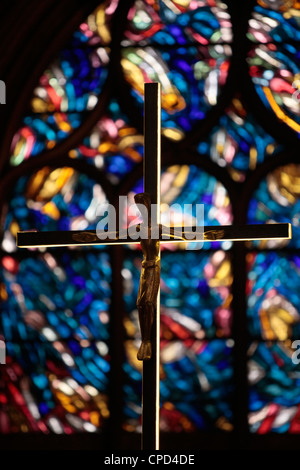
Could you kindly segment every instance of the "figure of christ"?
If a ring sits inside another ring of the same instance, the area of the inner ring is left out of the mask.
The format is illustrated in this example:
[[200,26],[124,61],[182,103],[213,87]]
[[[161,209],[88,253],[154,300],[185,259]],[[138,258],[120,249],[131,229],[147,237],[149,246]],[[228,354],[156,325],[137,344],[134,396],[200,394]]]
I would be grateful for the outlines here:
[[[142,361],[150,359],[152,354],[151,339],[151,332],[156,306],[157,297],[160,284],[160,275],[161,269],[160,252],[159,248],[162,235],[166,235],[171,238],[179,238],[178,231],[175,227],[165,227],[159,223],[159,230],[153,235],[154,227],[151,226],[151,199],[149,194],[145,193],[139,193],[134,196],[136,204],[145,206],[146,210],[146,214],[142,213],[142,217],[147,217],[140,226],[140,243],[143,255],[142,267],[141,272],[137,303],[141,335],[142,341],[136,357]],[[203,234],[203,239],[215,239],[222,238],[224,230],[211,230]],[[187,235],[192,235],[189,231]]]
[[[161,261],[160,260],[159,239],[152,238],[151,213],[151,201],[150,196],[146,193],[139,193],[134,197],[136,204],[145,206],[147,213],[147,220],[143,219],[143,223],[140,226],[140,234],[141,238],[140,243],[143,255],[142,265],[137,302],[140,327],[142,341],[139,349],[137,355],[138,360],[149,360],[152,354],[151,339],[151,331],[156,307],[156,303],[160,282]],[[159,231],[161,233],[161,225]]]
[[[143,256],[139,287],[137,299],[137,305],[141,335],[141,344],[137,354],[137,358],[142,361],[150,359],[152,354],[151,339],[151,333],[156,307],[157,298],[160,284],[161,263],[160,258],[160,242],[167,242],[171,239],[191,241],[195,240],[195,233],[184,228],[184,233],[177,227],[168,227],[160,224],[154,228],[151,224],[151,199],[149,193],[137,193],[134,198],[136,203],[139,207],[144,206],[145,210],[141,210],[143,222],[134,226],[139,235],[139,241],[142,250]],[[83,233],[77,233],[72,235],[73,240],[83,243],[91,243],[97,241],[97,234],[86,231]],[[203,233],[203,240],[213,240],[222,239],[225,230],[208,230]],[[115,232],[105,232],[108,239],[119,240],[119,231]]]

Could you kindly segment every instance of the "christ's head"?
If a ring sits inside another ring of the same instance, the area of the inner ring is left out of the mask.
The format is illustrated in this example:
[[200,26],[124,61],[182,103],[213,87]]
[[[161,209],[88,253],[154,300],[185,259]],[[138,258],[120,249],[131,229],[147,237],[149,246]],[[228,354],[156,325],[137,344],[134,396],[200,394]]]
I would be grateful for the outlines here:
[[149,194],[147,193],[139,193],[135,195],[134,198],[136,204],[141,204],[145,205],[148,211],[150,210],[151,206],[151,199]]

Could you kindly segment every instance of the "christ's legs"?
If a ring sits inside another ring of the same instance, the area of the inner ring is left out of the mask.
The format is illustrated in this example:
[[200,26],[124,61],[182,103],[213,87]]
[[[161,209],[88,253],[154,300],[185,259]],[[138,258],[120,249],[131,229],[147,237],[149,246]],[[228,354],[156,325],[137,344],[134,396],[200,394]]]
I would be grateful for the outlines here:
[[152,302],[146,302],[138,306],[139,318],[141,332],[142,340],[137,356],[138,360],[150,360],[152,352],[151,343],[151,331],[153,323],[155,308]]

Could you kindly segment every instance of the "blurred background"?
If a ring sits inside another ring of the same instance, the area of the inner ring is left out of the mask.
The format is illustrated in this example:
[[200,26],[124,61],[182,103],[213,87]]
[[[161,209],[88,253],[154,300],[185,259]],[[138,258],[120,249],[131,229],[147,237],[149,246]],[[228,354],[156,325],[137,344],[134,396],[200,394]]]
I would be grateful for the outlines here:
[[111,203],[118,209],[118,196],[125,195],[131,200],[142,188],[144,82],[160,81],[162,89],[162,219],[181,224],[180,211],[169,212],[170,204],[204,204],[205,225],[290,222],[294,228],[292,241],[216,242],[186,250],[182,244],[162,247],[161,308],[161,449],[297,449],[300,442],[300,369],[296,341],[300,339],[300,257],[299,253],[300,173],[299,147],[300,123],[300,2],[293,0],[253,0],[240,2],[213,0],[138,0],[11,2],[3,0],[0,7],[0,78],[5,84],[5,100],[0,109],[0,208],[1,218],[0,339],[6,350],[6,364],[0,365],[0,447],[8,449],[139,449],[141,426],[141,363],[135,359],[140,340],[136,303],[142,255],[138,246],[17,250],[15,239],[18,230],[79,230],[96,228],[100,205]]

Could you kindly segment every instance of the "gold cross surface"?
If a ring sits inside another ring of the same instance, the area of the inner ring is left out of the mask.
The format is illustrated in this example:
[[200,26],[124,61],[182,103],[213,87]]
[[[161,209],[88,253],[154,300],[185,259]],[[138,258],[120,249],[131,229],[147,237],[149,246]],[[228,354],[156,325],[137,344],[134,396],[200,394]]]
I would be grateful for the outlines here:
[[169,243],[224,240],[231,241],[261,240],[270,239],[291,239],[291,224],[287,223],[279,224],[265,224],[236,226],[176,227],[171,228],[160,224],[160,184],[161,166],[160,143],[161,124],[160,120],[161,108],[161,92],[159,83],[146,83],[145,88],[144,117],[144,155],[143,166],[144,192],[135,196],[135,202],[147,208],[147,217],[143,215],[143,221],[139,226],[139,234],[133,238],[120,232],[103,232],[104,239],[99,239],[99,231],[94,230],[80,231],[68,231],[38,232],[34,231],[18,232],[17,237],[17,245],[24,248],[39,247],[45,247],[128,244],[140,243],[143,254],[142,268],[137,302],[142,340],[137,359],[143,360],[142,415],[142,449],[149,450],[159,450],[159,354],[160,294],[159,290],[160,278],[160,242]]
[[[206,242],[211,241],[248,241],[259,240],[282,239],[291,239],[291,223],[277,223],[275,224],[265,224],[243,225],[209,226],[199,227],[195,226],[187,227],[168,227],[160,224],[161,230],[158,238],[153,238],[163,243],[173,243],[202,241]],[[17,245],[19,248],[50,247],[85,246],[103,245],[136,244],[141,242],[141,236],[138,235],[134,240],[130,237],[119,237],[117,232],[110,236],[109,232],[103,232],[107,235],[105,239],[100,239],[98,235],[99,230],[75,230],[73,231],[52,231],[48,232],[26,231],[18,232],[17,237]],[[191,236],[196,237],[191,240]]]

